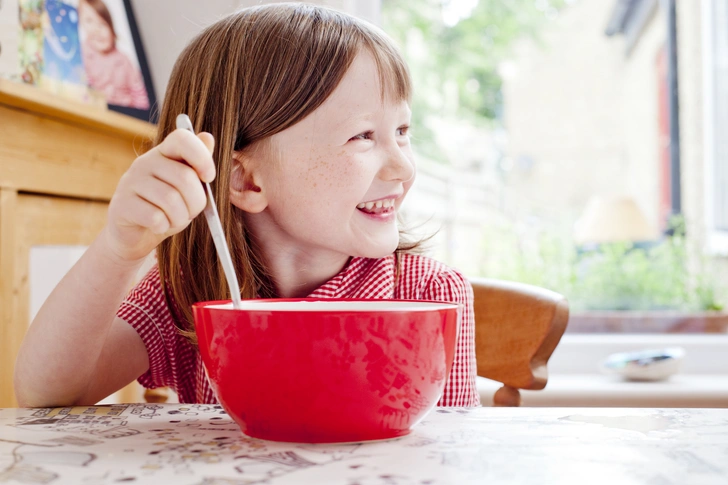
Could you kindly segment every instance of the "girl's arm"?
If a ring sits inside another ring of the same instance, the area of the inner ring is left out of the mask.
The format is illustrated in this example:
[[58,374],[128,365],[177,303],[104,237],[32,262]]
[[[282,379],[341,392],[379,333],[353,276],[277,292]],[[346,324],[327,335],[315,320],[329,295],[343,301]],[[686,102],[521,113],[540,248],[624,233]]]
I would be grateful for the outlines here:
[[21,406],[41,407],[94,403],[141,375],[148,367],[147,352],[138,334],[115,314],[145,257],[165,238],[182,230],[203,210],[206,200],[200,180],[211,181],[215,176],[211,155],[213,140],[209,134],[202,133],[197,137],[185,130],[175,130],[159,145],[137,159],[123,176],[110,203],[107,224],[82,257],[57,286],[40,309],[22,343],[16,364],[14,381],[17,399]]
[[[94,392],[99,387],[99,382],[121,387],[143,372],[148,364],[145,347],[130,326],[127,332],[123,323],[115,322],[115,313],[143,261],[119,261],[112,257],[106,241],[107,233],[106,227],[80,259],[56,287],[38,312],[23,341],[15,367],[15,390],[19,405],[25,407],[45,407],[78,404],[92,404],[105,396]],[[111,375],[108,360],[117,360],[116,376]],[[126,351],[116,356],[116,349]]]

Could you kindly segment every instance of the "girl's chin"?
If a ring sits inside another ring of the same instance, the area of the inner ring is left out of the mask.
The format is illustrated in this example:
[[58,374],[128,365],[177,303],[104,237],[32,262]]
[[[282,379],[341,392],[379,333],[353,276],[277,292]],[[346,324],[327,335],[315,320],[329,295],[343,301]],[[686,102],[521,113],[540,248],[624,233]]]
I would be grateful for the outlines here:
[[396,239],[381,244],[376,247],[370,247],[363,250],[362,254],[358,254],[357,256],[366,258],[377,259],[386,257],[392,255],[396,250],[399,244],[398,234]]

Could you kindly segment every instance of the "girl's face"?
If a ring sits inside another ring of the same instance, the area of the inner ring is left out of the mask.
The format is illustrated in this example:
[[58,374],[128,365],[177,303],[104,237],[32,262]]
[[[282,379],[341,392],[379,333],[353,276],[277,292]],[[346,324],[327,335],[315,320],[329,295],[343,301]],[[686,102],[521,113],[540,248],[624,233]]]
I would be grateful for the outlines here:
[[415,169],[408,133],[411,113],[407,102],[382,99],[378,71],[373,57],[365,49],[355,59],[339,85],[321,106],[297,124],[271,137],[270,160],[257,161],[262,192],[267,204],[265,209],[255,214],[246,214],[246,222],[267,252],[276,251],[310,260],[318,257],[342,259],[354,256],[377,258],[392,254],[398,245],[399,237],[396,214],[414,179]]
[[114,45],[114,40],[112,32],[106,21],[98,14],[94,8],[87,5],[82,1],[79,6],[79,25],[85,36],[85,44],[97,52],[104,53],[112,49]]

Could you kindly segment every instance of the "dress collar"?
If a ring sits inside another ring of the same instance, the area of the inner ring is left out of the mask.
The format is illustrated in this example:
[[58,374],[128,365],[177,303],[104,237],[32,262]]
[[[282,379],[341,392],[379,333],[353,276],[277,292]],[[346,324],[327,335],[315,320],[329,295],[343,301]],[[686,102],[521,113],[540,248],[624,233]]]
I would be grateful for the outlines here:
[[392,298],[394,291],[394,270],[395,256],[391,255],[384,258],[376,259],[357,257],[352,257],[344,268],[335,276],[307,296],[313,298]]

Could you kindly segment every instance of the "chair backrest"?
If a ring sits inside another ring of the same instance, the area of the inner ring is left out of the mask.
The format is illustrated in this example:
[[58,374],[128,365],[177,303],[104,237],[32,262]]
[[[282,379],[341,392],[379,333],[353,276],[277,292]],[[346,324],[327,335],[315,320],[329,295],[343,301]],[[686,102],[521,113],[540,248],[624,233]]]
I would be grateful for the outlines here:
[[569,310],[567,300],[561,294],[532,285],[492,279],[470,278],[474,294],[475,341],[478,375],[505,384],[494,396],[494,406],[520,406],[520,394],[518,389],[540,390],[545,387],[547,380],[547,362],[562,337],[568,321]]

